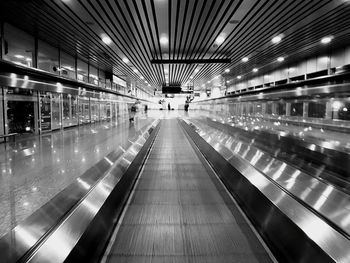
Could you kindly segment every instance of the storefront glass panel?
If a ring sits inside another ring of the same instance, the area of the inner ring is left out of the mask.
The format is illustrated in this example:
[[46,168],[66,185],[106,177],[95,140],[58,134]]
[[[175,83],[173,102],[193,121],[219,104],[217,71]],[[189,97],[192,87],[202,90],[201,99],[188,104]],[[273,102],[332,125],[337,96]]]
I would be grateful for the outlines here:
[[37,130],[36,122],[37,115],[34,110],[38,108],[34,103],[37,103],[36,92],[32,90],[28,90],[17,88],[7,88],[6,91],[5,105],[5,109],[7,121],[6,125],[7,127],[7,133],[18,133],[22,134],[27,133],[35,133]]
[[90,100],[91,102],[91,122],[95,122],[99,121],[100,107],[99,103],[96,99],[92,99]]
[[54,93],[53,93],[51,98],[51,102],[52,108],[51,106],[52,112],[52,122],[51,127],[52,125],[52,130],[61,128],[61,119],[60,102],[60,94]]
[[40,105],[41,121],[40,119],[41,127],[41,131],[50,131],[51,129],[51,94],[48,92],[40,92]]
[[79,97],[79,120],[80,124],[90,123],[90,105],[89,98],[87,97]]

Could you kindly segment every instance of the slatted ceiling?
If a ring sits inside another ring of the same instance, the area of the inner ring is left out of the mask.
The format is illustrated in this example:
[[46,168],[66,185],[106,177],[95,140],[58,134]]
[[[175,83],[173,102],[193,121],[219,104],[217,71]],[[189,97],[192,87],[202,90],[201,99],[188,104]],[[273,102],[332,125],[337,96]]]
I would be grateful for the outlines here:
[[[321,37],[328,34],[340,35],[349,28],[349,4],[341,1],[324,0],[316,1],[290,0],[285,1],[223,0],[194,0],[190,1],[176,0],[117,0],[89,1],[79,0],[64,2],[60,0],[47,1],[41,0],[31,0],[25,1],[15,0],[7,1],[0,1],[1,8],[0,13],[8,21],[40,37],[72,54],[76,53],[96,63],[101,67],[107,69],[113,68],[115,74],[128,76],[138,81],[138,75],[131,70],[136,68],[152,86],[158,87],[165,83],[164,69],[168,68],[169,84],[185,84],[193,75],[195,84],[204,83],[220,74],[233,77],[249,72],[255,66],[259,67],[273,62],[280,55],[297,57],[298,51],[310,55],[317,55],[318,49],[309,46],[318,44]],[[173,59],[214,58],[231,58],[232,62],[228,64],[203,65],[198,72],[193,72],[198,65],[152,65],[149,60],[165,58],[165,56]],[[215,49],[213,45],[216,38],[222,31],[227,34],[225,42]],[[101,32],[107,33],[115,43],[109,47],[101,41]],[[285,33],[283,41],[277,45],[271,45],[271,38],[278,33]],[[167,46],[161,46],[159,39],[163,33],[167,34],[169,42]],[[132,63],[132,69],[121,60],[125,55]],[[251,59],[243,65],[241,59],[245,55]],[[232,68],[229,74],[223,72],[228,67]],[[229,20],[237,20],[235,24],[229,24]],[[338,44],[336,38],[333,45]],[[348,40],[345,36],[342,41]]]
[[[293,36],[292,41],[292,43],[289,43],[288,46],[284,46],[281,44],[274,46],[276,47],[280,47],[281,50],[282,48],[282,52],[280,51],[275,51],[275,53],[268,55],[270,56],[266,58],[271,61],[271,57],[276,58],[276,54],[283,54],[283,50],[288,50],[288,48],[295,47],[296,45],[296,40],[300,39]],[[325,32],[325,30],[323,30],[321,36],[316,37],[318,38],[312,37],[311,39],[314,39],[314,43],[315,42],[319,43],[320,37],[324,36]],[[314,24],[315,30],[321,28],[321,31],[325,27],[321,27],[317,26],[317,24]],[[338,21],[333,21],[335,22],[331,23],[328,21],[328,24],[331,24],[334,28],[334,23],[339,23],[340,18]],[[241,57],[240,56],[237,60],[236,64],[241,65],[243,64],[239,61]],[[263,63],[266,64],[266,60],[265,59],[261,59],[259,60],[261,64]],[[231,75],[237,74],[237,70],[231,70]],[[271,36],[268,35],[266,39],[267,39],[268,43],[271,39]],[[323,16],[322,18],[323,19],[322,21],[326,23],[327,23],[327,20],[326,22]],[[310,26],[309,28],[309,31],[313,32],[314,30],[310,30]],[[286,39],[284,39],[283,43],[286,43]],[[250,63],[246,63],[247,67],[249,64]],[[291,36],[287,34],[288,38],[289,37]],[[254,64],[250,67],[253,68]],[[320,3],[323,5],[326,3]],[[310,40],[310,39],[308,39],[308,43]],[[306,9],[302,9],[300,10],[304,10]],[[223,70],[221,67],[221,71]],[[295,20],[295,16],[294,19],[292,20]],[[249,72],[249,69],[248,71],[245,72]],[[299,15],[298,15],[299,17],[301,16]],[[302,29],[305,30],[305,28]]]

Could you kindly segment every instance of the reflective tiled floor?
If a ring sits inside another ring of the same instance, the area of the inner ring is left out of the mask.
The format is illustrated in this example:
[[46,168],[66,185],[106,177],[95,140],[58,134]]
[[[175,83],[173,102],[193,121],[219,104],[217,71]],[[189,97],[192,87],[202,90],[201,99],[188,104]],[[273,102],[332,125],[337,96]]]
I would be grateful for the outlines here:
[[134,135],[136,131],[151,123],[152,119],[141,114],[131,125],[128,120],[120,120],[117,122],[105,122],[71,128],[63,131],[58,131],[24,139],[19,138],[16,142],[4,143],[0,143],[0,237],[18,224],[48,201],[105,156]]

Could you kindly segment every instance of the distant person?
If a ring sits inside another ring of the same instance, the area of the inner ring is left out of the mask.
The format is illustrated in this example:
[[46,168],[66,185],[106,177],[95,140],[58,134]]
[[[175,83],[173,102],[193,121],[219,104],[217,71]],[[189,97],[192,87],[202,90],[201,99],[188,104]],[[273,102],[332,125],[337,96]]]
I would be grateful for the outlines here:
[[184,108],[187,113],[189,107],[189,103],[188,100],[186,100]]
[[171,107],[169,102],[168,105],[168,110],[171,110]]
[[134,121],[137,110],[138,104],[136,101],[130,108],[129,117],[129,122],[133,122]]

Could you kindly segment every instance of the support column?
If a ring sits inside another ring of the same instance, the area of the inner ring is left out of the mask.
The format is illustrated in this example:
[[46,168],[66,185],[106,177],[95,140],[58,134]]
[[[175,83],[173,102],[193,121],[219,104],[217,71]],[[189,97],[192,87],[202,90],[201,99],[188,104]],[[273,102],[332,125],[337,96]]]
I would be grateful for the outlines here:
[[292,103],[288,102],[286,104],[286,116],[291,116],[291,104]]
[[326,104],[326,109],[325,116],[324,118],[329,120],[332,119],[332,103],[331,101],[327,101]]
[[308,113],[309,103],[307,102],[303,102],[303,118],[307,118],[308,117]]

